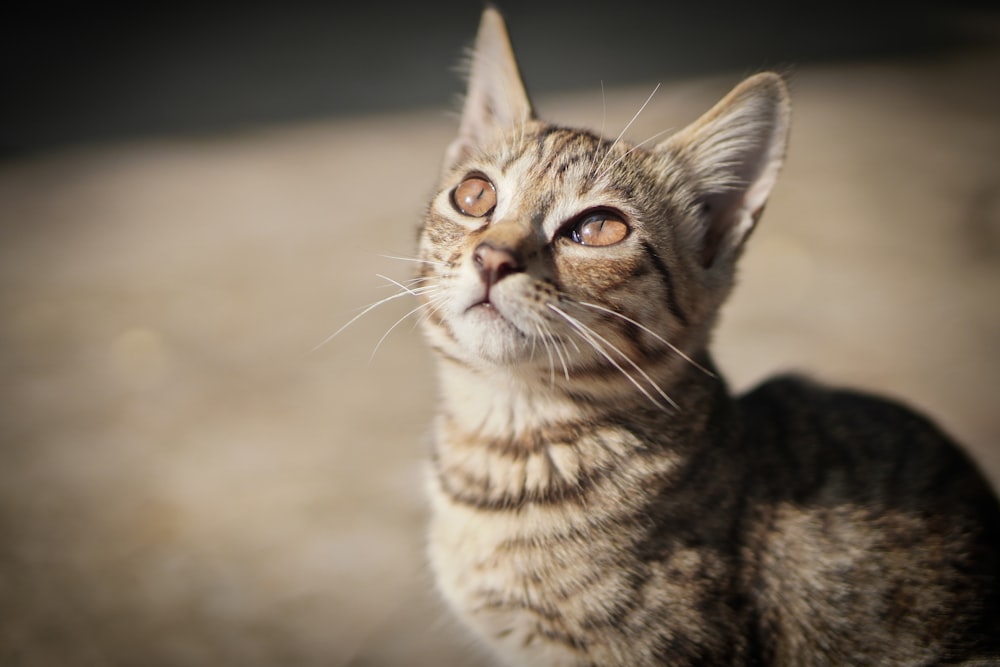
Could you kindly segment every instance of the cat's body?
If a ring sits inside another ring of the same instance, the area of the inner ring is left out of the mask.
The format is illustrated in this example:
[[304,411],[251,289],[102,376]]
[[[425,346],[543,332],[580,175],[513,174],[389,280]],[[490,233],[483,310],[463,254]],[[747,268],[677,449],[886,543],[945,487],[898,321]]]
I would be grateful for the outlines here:
[[[794,379],[774,380],[734,403],[721,385],[690,374],[682,407],[698,417],[663,426],[655,412],[623,414],[615,411],[589,421],[581,434],[542,428],[514,441],[461,435],[454,424],[442,425],[431,546],[441,590],[472,624],[516,665],[669,665],[710,664],[854,665],[935,664],[975,653],[977,640],[997,640],[998,516],[989,491],[965,458],[926,422],[899,407],[856,394],[828,391]],[[471,455],[461,450],[474,447],[489,453]],[[981,604],[993,610],[981,620]]]
[[790,378],[774,380],[741,398],[733,398],[712,365],[706,345],[719,307],[730,290],[736,259],[768,196],[782,160],[788,124],[787,94],[778,76],[762,74],[745,82],[697,123],[650,149],[535,121],[497,13],[487,9],[480,32],[460,135],[450,150],[441,189],[429,208],[420,240],[427,337],[440,358],[441,408],[436,425],[430,554],[440,589],[461,617],[511,665],[524,665],[935,664],[1000,656],[1000,511],[990,488],[966,457],[928,422],[895,404]]

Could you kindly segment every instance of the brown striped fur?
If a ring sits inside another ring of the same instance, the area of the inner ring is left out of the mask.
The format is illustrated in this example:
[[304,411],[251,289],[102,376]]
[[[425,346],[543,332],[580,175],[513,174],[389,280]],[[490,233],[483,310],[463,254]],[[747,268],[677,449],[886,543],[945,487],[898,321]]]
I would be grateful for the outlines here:
[[[510,665],[918,665],[993,659],[1000,655],[1000,511],[991,490],[968,458],[929,422],[898,405],[873,397],[826,389],[796,378],[776,378],[743,397],[732,397],[714,367],[706,347],[719,308],[732,286],[735,262],[765,203],[783,159],[789,119],[788,95],[780,78],[770,73],[751,77],[694,124],[656,146],[637,146],[535,119],[499,15],[489,8],[483,15],[459,137],[449,149],[439,191],[428,207],[420,242],[424,332],[439,358],[440,403],[430,484],[433,511],[429,548],[440,591],[463,620]],[[621,218],[628,234],[608,246],[583,246],[572,233],[591,210]],[[471,176],[495,188],[496,205],[484,216],[465,215],[455,201],[456,187]]]

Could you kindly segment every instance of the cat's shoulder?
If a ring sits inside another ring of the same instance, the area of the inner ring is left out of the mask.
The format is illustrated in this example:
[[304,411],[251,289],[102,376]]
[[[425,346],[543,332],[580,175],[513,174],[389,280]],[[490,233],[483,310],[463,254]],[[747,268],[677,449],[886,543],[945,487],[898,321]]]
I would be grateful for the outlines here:
[[862,461],[871,468],[886,466],[931,470],[938,470],[956,465],[966,467],[968,458],[965,452],[925,410],[917,408],[901,399],[858,389],[828,385],[804,376],[789,374],[768,379],[738,398],[744,441],[768,449],[767,443],[827,465],[840,458]]
[[742,429],[741,445],[759,459],[759,464],[772,471],[783,466],[803,484],[810,481],[809,470],[819,478],[828,478],[834,470],[847,471],[850,478],[885,479],[907,479],[912,491],[925,491],[931,496],[937,496],[948,486],[968,484],[970,489],[984,490],[978,466],[965,450],[926,413],[898,399],[866,391],[830,386],[799,375],[782,375],[767,380],[738,398]]
[[738,398],[740,404],[745,412],[765,419],[770,416],[794,423],[837,426],[844,430],[857,431],[883,430],[908,435],[919,432],[946,437],[936,423],[923,411],[898,398],[859,389],[829,385],[800,374],[784,374],[767,379]]

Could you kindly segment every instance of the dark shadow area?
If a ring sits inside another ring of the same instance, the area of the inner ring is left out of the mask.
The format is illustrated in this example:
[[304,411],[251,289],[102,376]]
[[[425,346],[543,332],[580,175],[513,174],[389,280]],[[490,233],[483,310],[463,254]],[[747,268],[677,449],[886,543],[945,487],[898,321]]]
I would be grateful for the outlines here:
[[[462,87],[455,67],[474,35],[480,7],[476,2],[429,2],[204,4],[160,3],[26,3],[6,12],[0,45],[0,79],[3,83],[3,103],[0,107],[0,157],[71,145],[144,136],[213,132],[258,124],[451,104]],[[642,0],[590,4],[509,0],[501,4],[534,93],[686,77],[721,71],[753,71],[773,67],[784,69],[808,63],[890,57],[918,57],[975,44],[977,19],[999,15],[991,2],[959,2],[935,7],[912,5],[903,13],[868,3],[653,3]]]

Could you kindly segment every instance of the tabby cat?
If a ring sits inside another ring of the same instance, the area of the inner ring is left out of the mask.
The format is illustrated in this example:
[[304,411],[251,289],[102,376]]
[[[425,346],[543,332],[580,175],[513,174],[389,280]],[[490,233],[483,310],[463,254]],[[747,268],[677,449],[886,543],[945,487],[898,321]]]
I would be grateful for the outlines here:
[[440,591],[456,612],[506,665],[916,665],[990,661],[1000,654],[1000,508],[989,486],[968,458],[926,419],[888,401],[787,376],[771,380],[743,396],[732,396],[714,366],[706,346],[719,308],[733,285],[735,263],[764,206],[783,160],[790,117],[788,94],[781,77],[767,72],[746,79],[698,121],[653,147],[541,122],[533,114],[500,15],[489,7],[482,16],[459,133],[447,152],[442,179],[421,227],[419,294],[425,309],[424,331],[438,359],[441,407],[435,423],[429,552]]

